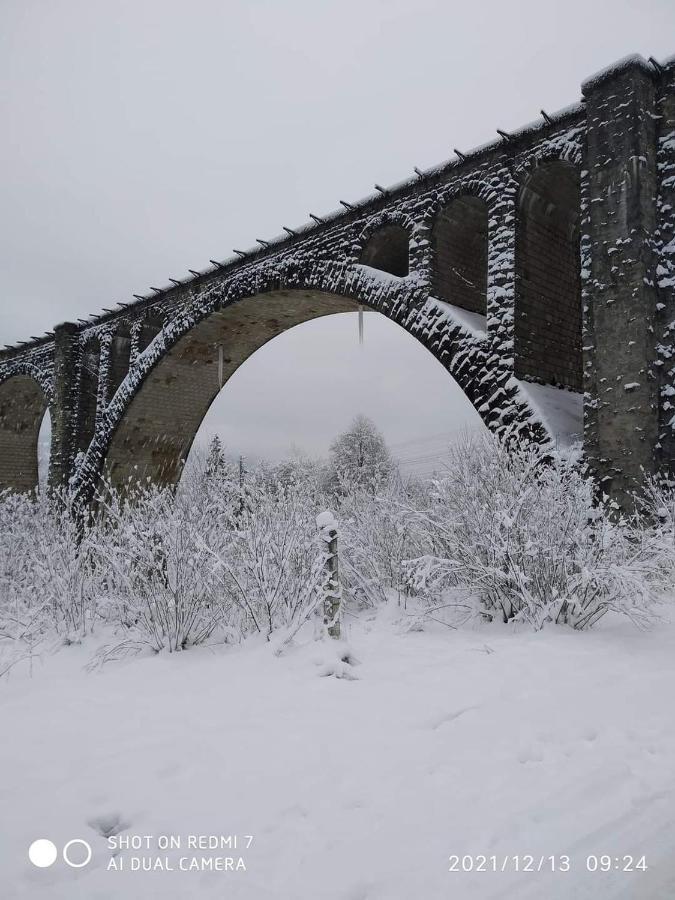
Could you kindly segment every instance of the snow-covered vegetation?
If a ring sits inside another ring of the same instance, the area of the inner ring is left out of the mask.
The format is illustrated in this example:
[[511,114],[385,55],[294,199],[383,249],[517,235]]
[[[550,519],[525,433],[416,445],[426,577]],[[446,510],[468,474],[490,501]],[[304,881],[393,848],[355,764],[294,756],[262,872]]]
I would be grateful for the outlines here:
[[330,508],[338,519],[341,598],[347,613],[389,602],[403,607],[415,628],[430,616],[454,627],[472,620],[522,624],[537,630],[551,623],[586,629],[611,610],[642,626],[655,618],[675,576],[675,504],[672,488],[651,483],[634,518],[621,517],[597,496],[575,460],[552,459],[536,448],[506,449],[487,434],[451,447],[444,468],[434,480],[404,482],[395,470],[383,439],[371,422],[361,417],[333,443],[329,461],[293,460],[244,473],[229,461],[217,439],[206,457],[187,471],[177,491],[149,486],[117,492],[104,485],[86,522],[72,514],[66,496],[42,493],[36,498],[8,494],[0,501],[0,618],[2,673],[60,643],[72,643],[99,631],[109,638],[97,653],[95,663],[146,650],[173,652],[204,643],[237,643],[259,633],[281,650],[306,623],[316,619],[327,590],[327,548],[317,528],[316,516]]
[[[621,517],[598,497],[575,459],[553,459],[534,449],[505,450],[487,435],[455,445],[435,479],[403,481],[373,424],[360,419],[323,462],[300,459],[246,468],[230,462],[218,440],[185,473],[176,492],[148,486],[119,493],[104,485],[86,521],[76,516],[65,495],[4,496],[0,502],[0,710],[7,739],[0,744],[0,768],[12,774],[2,792],[9,815],[0,820],[4,897],[214,898],[226,895],[243,900],[408,900],[410,896],[492,898],[639,897],[654,900],[672,896],[674,726],[667,711],[675,686],[675,632],[669,611],[675,564],[675,492],[665,484],[649,482],[634,518]],[[74,838],[87,840],[93,853],[86,867],[71,870],[62,860],[43,870],[30,865],[25,850],[38,837],[62,846]],[[236,848],[187,850],[190,835],[239,834]],[[342,604],[342,638],[332,638],[336,601]],[[334,528],[338,533],[338,587],[330,551]],[[164,848],[160,841],[170,835],[182,843]],[[225,859],[238,869],[210,869]]]

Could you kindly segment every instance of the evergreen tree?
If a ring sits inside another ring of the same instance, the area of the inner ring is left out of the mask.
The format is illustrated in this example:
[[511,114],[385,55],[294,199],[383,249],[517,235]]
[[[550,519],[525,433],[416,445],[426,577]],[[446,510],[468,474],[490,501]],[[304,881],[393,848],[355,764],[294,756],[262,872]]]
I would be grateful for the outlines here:
[[205,476],[211,479],[222,478],[227,472],[229,468],[221,438],[215,434],[210,443],[205,466]]

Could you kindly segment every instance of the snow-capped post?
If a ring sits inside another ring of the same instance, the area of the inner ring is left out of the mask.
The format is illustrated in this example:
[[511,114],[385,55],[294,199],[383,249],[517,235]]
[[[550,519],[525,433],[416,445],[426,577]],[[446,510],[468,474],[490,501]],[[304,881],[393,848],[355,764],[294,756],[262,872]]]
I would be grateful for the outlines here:
[[341,636],[340,616],[341,612],[341,596],[338,571],[338,537],[337,522],[332,512],[325,511],[316,516],[316,523],[319,530],[321,539],[326,543],[328,554],[325,565],[328,577],[324,591],[323,612],[323,621],[324,631],[329,637],[339,640]]

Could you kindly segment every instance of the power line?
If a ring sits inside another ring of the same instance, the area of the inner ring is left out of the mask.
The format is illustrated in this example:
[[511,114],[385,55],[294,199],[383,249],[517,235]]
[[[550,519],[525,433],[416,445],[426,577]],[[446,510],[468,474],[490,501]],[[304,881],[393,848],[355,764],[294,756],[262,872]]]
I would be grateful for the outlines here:
[[428,435],[420,438],[414,438],[399,442],[389,444],[390,449],[394,449],[404,447],[413,444],[431,442],[429,441],[450,437],[458,434],[458,430],[453,430],[432,435]]

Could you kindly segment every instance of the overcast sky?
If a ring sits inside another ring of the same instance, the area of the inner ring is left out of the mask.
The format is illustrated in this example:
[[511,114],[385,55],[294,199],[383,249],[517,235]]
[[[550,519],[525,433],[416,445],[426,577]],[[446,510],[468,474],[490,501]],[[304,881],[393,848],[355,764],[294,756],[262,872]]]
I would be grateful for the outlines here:
[[[195,268],[305,221],[310,211],[319,215],[371,192],[374,181],[386,185],[451,156],[453,147],[470,148],[493,138],[497,127],[511,129],[579,99],[582,79],[631,51],[662,58],[675,53],[675,2],[671,0],[456,2],[449,0],[95,0],[2,0],[0,7],[0,112],[5,132],[0,143],[0,343],[15,341],[89,314]],[[426,451],[425,438],[465,427],[474,414],[435,360],[397,327],[369,313],[364,348],[358,348],[355,316],[334,317],[299,327],[261,350],[238,372],[210,410],[204,431],[221,430],[234,452],[281,454],[292,442],[312,453],[323,452],[332,436],[360,409],[373,417],[391,442]],[[332,383],[332,415],[324,415],[322,395]]]

